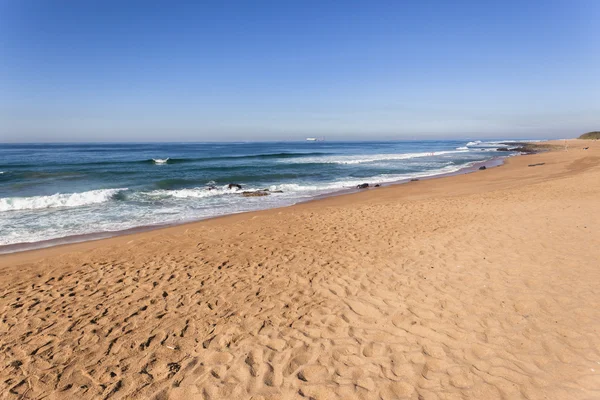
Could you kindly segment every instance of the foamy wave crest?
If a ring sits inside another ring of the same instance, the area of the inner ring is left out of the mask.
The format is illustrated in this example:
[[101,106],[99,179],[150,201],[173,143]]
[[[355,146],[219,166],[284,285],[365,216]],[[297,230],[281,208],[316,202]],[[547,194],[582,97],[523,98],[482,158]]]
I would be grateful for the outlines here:
[[154,163],[157,164],[167,164],[169,160],[169,158],[165,158],[167,159],[153,159]]
[[299,160],[294,160],[295,163],[323,163],[346,164],[356,164],[377,162],[386,161],[402,160],[423,157],[429,157],[441,155],[468,152],[468,148],[467,150],[457,150],[430,152],[412,153],[390,154],[377,154],[362,156],[349,156],[327,157],[312,157]]
[[122,191],[128,190],[126,188],[120,188],[116,189],[109,189],[93,190],[79,193],[63,194],[59,193],[47,196],[22,197],[0,198],[0,212],[6,211],[27,210],[66,207],[77,207],[106,202],[112,200],[115,195]]
[[309,185],[297,184],[285,184],[273,185],[268,188],[272,191],[281,190],[285,193],[293,192],[297,193],[306,192],[317,192],[328,193],[338,190],[355,188],[358,184],[367,183],[373,185],[391,183],[402,181],[406,181],[413,178],[423,178],[443,174],[452,173],[464,168],[472,166],[476,162],[471,162],[461,165],[457,165],[451,164],[437,169],[424,171],[419,173],[391,174],[386,174],[363,178],[356,178],[320,184]]
[[474,141],[466,143],[466,147],[473,151],[496,151],[500,148],[506,149],[509,146],[503,141],[490,141],[486,142],[482,141]]
[[482,141],[479,140],[475,141],[467,142],[466,147],[471,149],[476,148],[476,149],[487,148],[504,148],[508,147],[510,143],[515,143],[532,142],[537,140],[513,140],[491,141]]
[[[214,188],[205,187],[189,188],[173,190],[155,190],[150,192],[142,193],[144,195],[152,197],[163,197],[186,198],[204,198],[237,193],[241,193],[241,191],[236,189],[229,189],[226,185],[221,187],[212,187]],[[245,188],[242,190],[257,190],[250,188]]]

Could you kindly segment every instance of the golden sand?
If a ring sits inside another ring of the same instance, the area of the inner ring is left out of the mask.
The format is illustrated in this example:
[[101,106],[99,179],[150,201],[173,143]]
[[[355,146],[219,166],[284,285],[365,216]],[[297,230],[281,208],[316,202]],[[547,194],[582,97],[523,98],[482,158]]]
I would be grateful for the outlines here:
[[511,158],[504,166],[468,174],[386,187],[273,210],[236,215],[154,231],[0,257],[0,379],[1,399],[148,399],[600,399],[600,141],[570,141],[568,150]]

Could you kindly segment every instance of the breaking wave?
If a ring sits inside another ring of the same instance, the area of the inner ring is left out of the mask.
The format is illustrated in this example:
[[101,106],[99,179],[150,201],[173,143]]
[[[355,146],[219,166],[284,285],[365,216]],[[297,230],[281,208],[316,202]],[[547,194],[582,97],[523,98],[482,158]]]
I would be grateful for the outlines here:
[[6,211],[27,210],[66,207],[77,207],[106,202],[117,198],[119,194],[128,188],[119,188],[117,189],[109,189],[93,190],[84,192],[65,194],[57,193],[53,195],[45,196],[0,198],[0,212]]
[[461,149],[461,150],[411,153],[389,154],[377,154],[361,156],[348,156],[326,157],[316,157],[304,158],[296,162],[298,163],[304,163],[347,164],[358,164],[385,161],[403,160],[422,157],[430,157],[448,154],[464,153],[470,151],[467,149]]

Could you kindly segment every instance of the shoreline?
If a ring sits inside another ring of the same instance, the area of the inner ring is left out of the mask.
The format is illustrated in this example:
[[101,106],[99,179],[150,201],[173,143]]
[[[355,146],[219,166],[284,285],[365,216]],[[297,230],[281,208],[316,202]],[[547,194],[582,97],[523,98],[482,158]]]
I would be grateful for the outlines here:
[[[5,255],[52,248],[59,246],[82,243],[99,241],[116,237],[125,236],[191,224],[214,219],[219,218],[268,210],[275,210],[315,201],[331,197],[361,192],[361,189],[351,188],[345,188],[335,191],[315,196],[306,200],[302,200],[290,205],[278,206],[277,207],[231,213],[173,223],[163,223],[152,225],[139,226],[122,230],[113,231],[97,232],[75,235],[70,235],[58,238],[49,239],[36,242],[24,242],[5,245],[0,245],[0,257]],[[523,153],[515,155],[503,155],[495,157],[485,161],[474,162],[470,165],[467,165],[453,172],[447,172],[416,178],[419,180],[425,180],[436,179],[476,172],[480,166],[486,166],[486,168],[492,168],[502,166],[505,160],[512,157],[530,154],[533,153]],[[411,178],[407,178],[396,181],[381,183],[379,187],[386,187],[394,185],[401,185],[411,182]],[[367,190],[375,189],[375,187],[371,187]]]

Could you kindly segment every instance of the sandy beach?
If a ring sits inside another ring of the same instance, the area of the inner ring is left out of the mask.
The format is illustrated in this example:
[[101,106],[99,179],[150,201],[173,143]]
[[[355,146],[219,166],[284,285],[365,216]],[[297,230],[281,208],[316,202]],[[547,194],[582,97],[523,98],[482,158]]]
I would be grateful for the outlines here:
[[241,214],[143,233],[1,256],[0,311],[0,390],[2,399],[451,399],[599,399],[600,390],[600,141],[571,140],[566,152],[561,141],[553,151],[510,158],[505,165],[473,173],[372,189],[284,208]]

